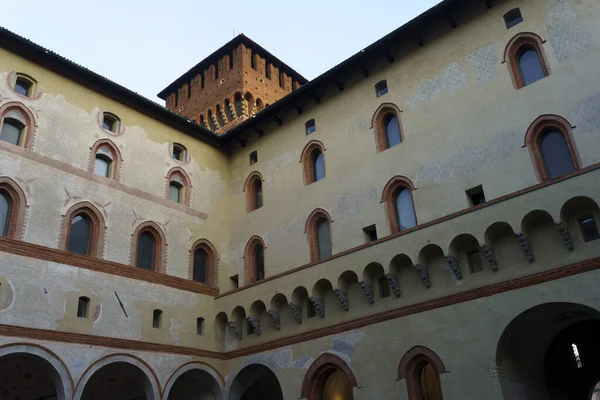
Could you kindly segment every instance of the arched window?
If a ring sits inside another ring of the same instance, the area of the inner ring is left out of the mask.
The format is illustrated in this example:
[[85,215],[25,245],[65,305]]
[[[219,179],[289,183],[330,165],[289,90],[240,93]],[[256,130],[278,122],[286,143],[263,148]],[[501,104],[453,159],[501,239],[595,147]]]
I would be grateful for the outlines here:
[[313,362],[307,371],[302,384],[300,397],[309,400],[331,400],[335,399],[346,400],[353,400],[353,388],[359,385],[351,369],[341,358],[329,353],[324,353]]
[[263,239],[257,236],[252,237],[246,246],[245,257],[244,255],[246,267],[247,283],[256,282],[265,279],[265,245]]
[[305,182],[306,185],[310,184],[325,178],[325,168],[324,153],[325,149],[320,141],[313,140],[304,149],[301,156],[301,162],[303,162]]
[[89,202],[83,202],[74,205],[68,209],[63,217],[61,235],[59,240],[61,248],[73,253],[85,255],[100,258],[103,256],[104,248],[104,233],[105,229],[104,218],[102,214],[94,205]]
[[385,203],[389,222],[392,234],[417,226],[417,222],[412,193],[414,186],[408,178],[401,176],[396,176],[387,183],[383,191],[382,200]]
[[554,179],[579,169],[579,165],[571,130],[571,124],[563,118],[555,115],[545,115],[537,118],[531,125],[526,133],[525,144],[529,149],[537,169],[539,178],[543,181]]
[[176,160],[182,162],[186,162],[187,160],[187,152],[186,148],[182,145],[177,143],[173,143],[172,146],[172,150],[171,157]]
[[443,398],[439,375],[447,372],[444,365],[438,355],[428,348],[420,346],[415,346],[405,354],[398,366],[398,380],[406,379],[409,400],[442,400]]
[[141,269],[150,270],[158,272],[164,272],[166,267],[165,265],[166,261],[165,256],[166,240],[163,231],[156,223],[148,221],[139,225],[133,235],[131,264]]
[[84,255],[90,255],[90,251],[92,236],[92,230],[93,228],[91,219],[85,212],[81,212],[73,217],[70,222],[69,232],[67,244],[67,251]]
[[20,121],[12,118],[5,118],[2,122],[2,128],[0,134],[0,140],[10,143],[17,146],[21,146],[23,142],[23,139],[26,126]]
[[26,148],[31,148],[33,135],[33,130],[36,125],[33,115],[30,110],[18,102],[10,102],[0,106],[0,141]]
[[384,103],[378,107],[373,116],[372,121],[372,128],[374,129],[377,147],[377,151],[380,152],[399,144],[403,141],[403,137],[401,125],[399,117],[400,111],[397,106],[391,103]]
[[0,177],[0,236],[16,239],[22,239],[25,210],[26,208],[25,195],[23,191],[12,179],[5,177]]
[[510,40],[505,50],[504,60],[507,64],[513,81],[514,86],[518,89],[531,84],[551,74],[543,50],[543,41],[538,35],[531,33],[520,33]]
[[12,199],[8,193],[4,190],[0,190],[0,232],[2,237],[6,237],[8,235],[11,215],[12,213]]
[[116,146],[108,139],[101,139],[92,146],[91,153],[91,161],[88,169],[95,174],[94,175],[105,177],[116,180],[119,180],[121,156],[120,152]]
[[204,323],[205,319],[201,317],[199,317],[198,319],[197,317],[196,328],[196,334],[199,336],[203,335],[204,329]]
[[192,247],[192,256],[190,268],[190,279],[197,282],[212,285],[213,281],[214,271],[216,267],[216,250],[212,244],[206,239],[197,240]]
[[16,76],[14,88],[15,93],[28,98],[32,98],[35,96],[36,88],[36,81],[32,78],[23,74],[19,73]]
[[117,134],[121,133],[120,132],[120,121],[118,117],[111,113],[106,112],[102,113],[102,126],[104,130]]
[[82,318],[87,318],[89,314],[89,309],[90,299],[87,297],[79,297],[78,301],[77,316],[77,317]]
[[245,184],[246,200],[246,207],[248,212],[255,210],[263,206],[263,191],[262,182],[263,180],[261,174],[257,172],[253,172],[247,179]]
[[330,224],[332,221],[328,213],[322,209],[318,209],[313,211],[307,220],[305,231],[307,234],[310,248],[311,258],[311,262],[315,262],[326,258],[332,255],[332,240]]
[[184,204],[189,206],[190,202],[190,190],[191,192],[190,180],[184,170],[179,167],[174,167],[169,173],[167,177],[168,186],[167,191],[167,198],[172,201],[177,203]]

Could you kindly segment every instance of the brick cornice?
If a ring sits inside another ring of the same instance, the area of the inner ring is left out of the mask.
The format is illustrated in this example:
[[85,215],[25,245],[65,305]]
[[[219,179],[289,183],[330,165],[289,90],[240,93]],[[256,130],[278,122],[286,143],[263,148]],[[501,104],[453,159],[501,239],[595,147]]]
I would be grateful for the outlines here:
[[70,265],[91,270],[162,285],[195,293],[212,296],[216,296],[219,291],[217,287],[196,282],[190,280],[172,276],[157,272],[139,269],[132,266],[87,256],[81,255],[30,243],[12,239],[0,237],[0,251],[4,252],[47,261]]
[[186,347],[82,334],[0,324],[0,336],[20,337],[39,340],[99,346],[138,351],[158,352],[210,358],[215,359],[226,360],[263,352],[336,334],[382,322],[414,314],[495,295],[600,269],[600,257],[592,259],[502,282],[489,285],[423,302],[386,311],[307,332],[236,350],[225,353]]

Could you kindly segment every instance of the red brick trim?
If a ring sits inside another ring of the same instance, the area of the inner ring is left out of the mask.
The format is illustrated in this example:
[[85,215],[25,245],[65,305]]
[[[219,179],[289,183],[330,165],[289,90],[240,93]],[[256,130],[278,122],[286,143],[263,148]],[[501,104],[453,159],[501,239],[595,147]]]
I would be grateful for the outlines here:
[[504,61],[507,65],[512,82],[516,90],[526,86],[520,72],[518,62],[518,58],[523,48],[534,49],[538,54],[545,76],[549,76],[551,72],[549,66],[543,47],[544,40],[537,34],[529,32],[522,32],[514,36],[508,43],[504,52]]
[[2,142],[6,145],[12,147],[21,147],[25,149],[31,149],[33,148],[37,125],[35,118],[31,110],[22,103],[13,101],[3,104],[0,108],[0,122],[4,123],[4,119],[9,112],[14,111],[18,112],[25,119],[25,131],[24,133],[25,137],[21,146],[16,146],[6,142]]
[[[439,356],[434,352],[426,347],[420,346],[415,346],[404,355],[398,366],[398,380],[406,379],[409,398],[411,400],[422,400],[424,397],[422,391],[420,380],[420,374],[421,370],[427,363],[431,364],[434,368],[438,377],[442,374],[448,372]],[[442,393],[442,389],[440,386],[440,393]]]
[[326,176],[326,164],[324,152],[326,151],[326,149],[321,141],[317,140],[311,140],[304,148],[301,153],[300,162],[303,166],[304,180],[305,185],[310,185],[308,184],[314,183],[313,177],[314,173],[314,167],[311,159],[314,151],[319,150],[323,155],[323,164],[324,176]]
[[136,227],[135,232],[131,235],[132,239],[130,258],[130,265],[136,268],[137,262],[137,249],[140,235],[145,232],[149,232],[154,236],[155,244],[154,265],[151,271],[162,273],[166,273],[167,268],[166,264],[167,258],[167,245],[166,236],[160,226],[156,223],[152,221],[145,221]]
[[547,172],[541,155],[540,144],[541,136],[550,130],[555,130],[563,134],[568,147],[575,170],[579,170],[581,164],[579,160],[579,155],[575,143],[572,131],[573,126],[563,117],[556,115],[546,114],[548,115],[542,115],[535,119],[526,131],[524,147],[528,147],[538,179],[543,182],[548,180]]
[[375,111],[372,118],[371,127],[374,131],[376,144],[377,152],[381,152],[387,149],[385,128],[384,124],[386,116],[393,114],[398,120],[401,142],[404,142],[404,134],[400,116],[402,111],[394,103],[382,103]]
[[114,262],[67,252],[63,250],[50,248],[13,239],[0,237],[0,252],[8,253],[56,263],[65,264],[77,267],[127,278],[140,280],[194,293],[214,296],[218,294],[218,288],[214,286],[202,284],[185,279],[152,271],[143,270],[126,265]]
[[110,176],[106,179],[113,179],[118,182],[120,181],[121,172],[121,168],[123,159],[120,151],[116,145],[109,139],[99,139],[90,149],[90,157],[88,167],[88,171],[95,175],[94,172],[94,164],[97,152],[101,149],[104,148],[108,149],[111,153],[113,157],[112,164],[112,169],[110,172]]
[[[255,235],[249,239],[246,245],[244,252],[244,259],[245,281],[247,284],[257,282],[254,272],[255,268],[254,264],[255,260],[255,250],[257,245],[263,246],[263,253],[266,260],[266,250],[267,248],[263,238],[257,235]],[[266,276],[266,270],[265,272],[265,278]]]
[[28,151],[24,148],[0,141],[0,149],[33,161],[38,162],[47,166],[94,182],[128,194],[160,205],[200,219],[208,219],[208,214],[191,208],[185,205],[172,202],[162,197],[156,196],[138,189],[124,185],[124,184],[95,175],[89,171],[82,170],[65,163],[61,162],[32,151]]
[[539,183],[488,201],[482,204],[464,209],[422,224],[410,229],[388,235],[377,240],[354,247],[335,254],[323,260],[316,262],[311,262],[271,276],[257,283],[248,284],[238,288],[219,294],[217,298],[227,296],[247,289],[255,285],[280,278],[284,276],[292,274],[301,270],[313,267],[334,259],[346,256],[353,253],[378,244],[388,241],[415,231],[427,228],[479,210],[488,207],[507,201],[566,180],[600,169],[600,163],[597,163],[549,181]]
[[313,362],[306,373],[302,385],[300,398],[310,400],[320,400],[322,397],[322,392],[325,384],[330,375],[339,370],[343,372],[346,376],[352,387],[359,387],[358,382],[352,370],[342,359],[335,355],[328,353],[324,353]]
[[413,183],[408,177],[397,175],[390,179],[383,189],[381,202],[384,203],[387,218],[390,228],[391,233],[394,234],[400,232],[400,226],[397,215],[396,204],[396,197],[401,189],[408,189],[410,192],[413,205],[413,210],[417,224],[418,226],[418,221],[414,204],[415,204],[412,192],[416,189]]
[[61,222],[61,226],[59,234],[58,248],[66,251],[70,236],[70,221],[77,215],[84,212],[90,219],[92,223],[89,242],[89,257],[104,258],[106,224],[103,214],[90,202],[85,201],[76,204],[69,208],[62,217]]
[[[13,94],[20,98],[27,100],[39,100],[42,96],[43,93],[38,91],[37,88],[38,82],[34,78],[27,74],[21,72],[11,71],[7,74],[6,82],[8,87],[12,90]],[[32,82],[35,91],[31,97],[24,96],[20,94],[15,92],[16,81],[20,77],[24,78]]]
[[315,262],[319,261],[318,249],[317,226],[320,221],[324,219],[329,223],[330,242],[333,248],[333,240],[331,222],[332,224],[333,220],[330,215],[324,208],[318,208],[313,210],[307,219],[304,232],[306,233],[308,242],[309,242],[311,262]]
[[12,239],[21,240],[23,239],[25,219],[26,213],[28,206],[25,193],[15,181],[8,177],[0,177],[0,191],[4,191],[10,198],[11,202],[11,208],[8,223],[6,237]]
[[[261,173],[257,171],[253,171],[247,178],[244,184],[244,191],[246,195],[246,211],[249,212],[254,211],[256,208],[253,187],[255,181],[260,180],[262,186],[264,179]],[[264,189],[263,191],[263,197],[264,195]],[[264,197],[263,202],[264,204]]]
[[209,240],[203,238],[197,240],[192,246],[189,252],[189,257],[188,275],[190,280],[193,280],[193,273],[194,257],[196,250],[201,249],[205,250],[208,256],[207,284],[214,285],[214,281],[215,273],[219,260],[217,250]]
[[172,205],[174,202],[169,199],[169,195],[170,183],[173,179],[174,176],[179,176],[183,184],[184,199],[182,204],[190,208],[191,203],[192,189],[191,180],[188,174],[182,167],[176,166],[171,169],[168,173],[166,177],[165,195],[165,199],[169,201]]

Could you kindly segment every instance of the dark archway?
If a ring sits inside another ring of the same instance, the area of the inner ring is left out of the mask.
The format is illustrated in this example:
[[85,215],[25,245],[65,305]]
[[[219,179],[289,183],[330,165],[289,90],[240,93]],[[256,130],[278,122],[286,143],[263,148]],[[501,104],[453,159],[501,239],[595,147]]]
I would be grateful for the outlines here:
[[250,364],[241,370],[232,382],[228,397],[228,400],[283,400],[283,394],[278,379],[272,370],[265,366],[260,364]]
[[328,353],[324,353],[313,362],[305,375],[302,386],[300,398],[304,398],[310,400],[353,400],[353,388],[358,386],[357,380],[352,370],[342,359],[335,355]]
[[127,362],[120,361],[116,361],[103,366],[96,371],[92,375],[85,384],[81,398],[83,400],[103,400],[107,399],[116,400],[156,400],[154,394],[151,382],[145,372],[135,365]]
[[497,362],[504,399],[513,399],[517,393],[531,399],[537,398],[555,400],[563,399],[578,400],[590,400],[595,385],[600,379],[600,364],[597,360],[600,356],[600,344],[597,339],[600,335],[600,311],[577,303],[556,302],[543,304],[532,308],[520,314],[507,326],[500,339],[497,350]]
[[200,369],[190,369],[177,377],[165,399],[168,400],[222,400],[222,395],[221,389],[213,376],[207,371]]
[[39,400],[46,400],[65,399],[63,384],[58,373],[51,363],[39,356],[27,353],[13,353],[0,357],[0,399]]

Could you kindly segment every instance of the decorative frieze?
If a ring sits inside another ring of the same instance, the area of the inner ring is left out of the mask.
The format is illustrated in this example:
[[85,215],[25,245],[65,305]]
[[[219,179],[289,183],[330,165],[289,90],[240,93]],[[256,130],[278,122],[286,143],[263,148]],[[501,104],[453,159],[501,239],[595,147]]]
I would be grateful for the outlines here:
[[419,264],[415,264],[414,267],[423,283],[426,288],[430,288],[431,285],[430,280],[429,273],[427,265]]
[[247,321],[249,325],[251,325],[253,330],[256,335],[260,336],[261,334],[261,323],[260,318],[256,317],[247,317]]
[[462,273],[458,260],[453,256],[446,256],[446,261],[453,273],[458,280],[462,280]]
[[374,304],[374,291],[373,287],[369,282],[365,281],[360,281],[360,285],[364,294],[368,301],[371,305]]
[[309,300],[311,303],[315,308],[316,312],[320,317],[324,317],[325,315],[325,305],[324,300],[323,298],[313,297],[309,297]]
[[344,310],[348,311],[349,309],[349,301],[347,292],[343,291],[339,289],[335,289],[335,294],[338,300],[344,309]]
[[494,250],[490,247],[488,245],[484,244],[485,245],[480,246],[480,248],[486,258],[491,269],[495,272],[498,270],[498,266],[496,256]]
[[562,238],[563,242],[568,250],[571,251],[575,248],[573,244],[571,235],[567,227],[561,222],[556,224],[557,226],[558,231]]
[[398,280],[396,276],[392,274],[387,274],[386,276],[390,290],[396,297],[400,297],[401,295],[399,284]]
[[268,310],[267,313],[269,316],[274,325],[277,330],[280,330],[281,326],[280,321],[280,313],[276,311],[272,310]]
[[517,233],[517,238],[518,236],[519,243],[525,254],[529,262],[531,263],[535,261],[534,255],[530,244],[528,239],[521,233]]
[[289,305],[290,309],[291,309],[297,323],[302,323],[302,306],[297,304],[291,303],[290,301]]

